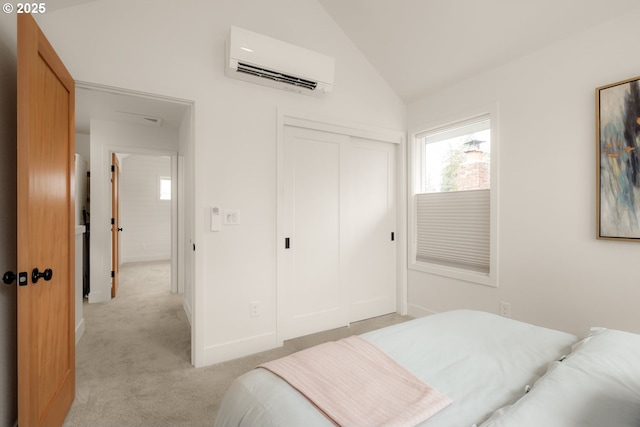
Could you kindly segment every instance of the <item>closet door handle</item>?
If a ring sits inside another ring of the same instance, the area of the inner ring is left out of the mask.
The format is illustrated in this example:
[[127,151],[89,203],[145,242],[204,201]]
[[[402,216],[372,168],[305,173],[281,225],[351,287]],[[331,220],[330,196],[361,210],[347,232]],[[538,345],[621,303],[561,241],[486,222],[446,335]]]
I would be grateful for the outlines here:
[[286,238],[285,239],[285,249],[290,249],[290,238],[288,237]]

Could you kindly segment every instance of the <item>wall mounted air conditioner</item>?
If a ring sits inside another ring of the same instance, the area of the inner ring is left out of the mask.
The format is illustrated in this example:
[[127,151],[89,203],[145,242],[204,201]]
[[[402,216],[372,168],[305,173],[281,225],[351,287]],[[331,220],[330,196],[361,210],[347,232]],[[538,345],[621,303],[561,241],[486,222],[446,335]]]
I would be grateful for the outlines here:
[[225,74],[230,77],[305,94],[319,96],[332,91],[334,76],[335,62],[333,58],[272,38],[237,27],[232,26],[227,44],[227,60]]

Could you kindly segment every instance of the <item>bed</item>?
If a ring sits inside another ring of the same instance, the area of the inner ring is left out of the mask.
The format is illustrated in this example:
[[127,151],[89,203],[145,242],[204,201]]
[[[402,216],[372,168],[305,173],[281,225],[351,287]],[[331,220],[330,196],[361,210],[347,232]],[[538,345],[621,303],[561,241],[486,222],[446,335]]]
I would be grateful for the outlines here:
[[[623,427],[640,426],[640,336],[613,330],[594,330],[590,336],[582,341],[575,335],[544,328],[483,312],[467,310],[455,310],[413,320],[364,334],[359,337],[376,347],[417,378],[450,399],[451,403],[425,420],[413,425],[424,427],[499,427],[552,425],[566,427],[613,425]],[[279,376],[266,369],[258,368],[238,377],[229,388],[219,408],[215,423],[215,427],[287,427],[291,426],[328,427],[336,425],[300,392]]]

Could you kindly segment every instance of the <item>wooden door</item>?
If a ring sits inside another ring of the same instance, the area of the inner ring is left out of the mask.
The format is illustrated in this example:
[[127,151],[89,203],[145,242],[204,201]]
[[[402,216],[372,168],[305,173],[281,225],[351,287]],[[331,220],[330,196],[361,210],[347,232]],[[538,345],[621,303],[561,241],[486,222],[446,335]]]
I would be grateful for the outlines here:
[[[25,427],[62,425],[75,394],[75,383],[74,226],[74,125],[74,81],[31,16],[27,14],[19,14],[18,19],[18,135],[17,162],[18,175],[17,190],[17,247],[18,271],[28,273],[26,283],[18,287],[18,424]],[[31,277],[36,268],[41,272],[51,269],[52,277]]]
[[112,152],[112,222],[112,274],[112,280],[111,297],[115,299],[118,289],[119,263],[119,233],[121,229],[119,226],[119,162],[116,154]]

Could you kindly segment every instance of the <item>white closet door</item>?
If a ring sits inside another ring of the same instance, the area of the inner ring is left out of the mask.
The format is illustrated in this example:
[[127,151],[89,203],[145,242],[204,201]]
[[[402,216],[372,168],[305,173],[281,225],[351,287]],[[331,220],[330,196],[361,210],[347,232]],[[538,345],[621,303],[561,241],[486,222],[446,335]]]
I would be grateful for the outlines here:
[[341,240],[341,159],[345,144],[350,140],[347,136],[293,127],[285,126],[283,171],[284,177],[283,223],[285,235],[289,240],[289,249],[284,249],[284,242],[280,242],[282,246],[279,251],[283,259],[281,265],[283,277],[280,284],[283,288],[279,308],[279,335],[283,340],[341,326],[348,325],[348,299],[347,288],[342,280],[340,252]]
[[[279,217],[281,231],[278,253],[278,337],[283,340],[347,325],[351,322],[366,319],[396,311],[396,242],[392,240],[396,222],[395,203],[395,145],[333,133],[285,125],[281,171],[283,183]],[[284,247],[287,238],[289,248]]]
[[349,321],[357,321],[378,316],[396,311],[396,254],[395,169],[395,145],[391,144],[356,138],[352,138],[345,151],[343,188],[347,205],[344,218],[345,244],[343,251],[343,259],[345,263],[345,278],[349,288],[350,310]]

